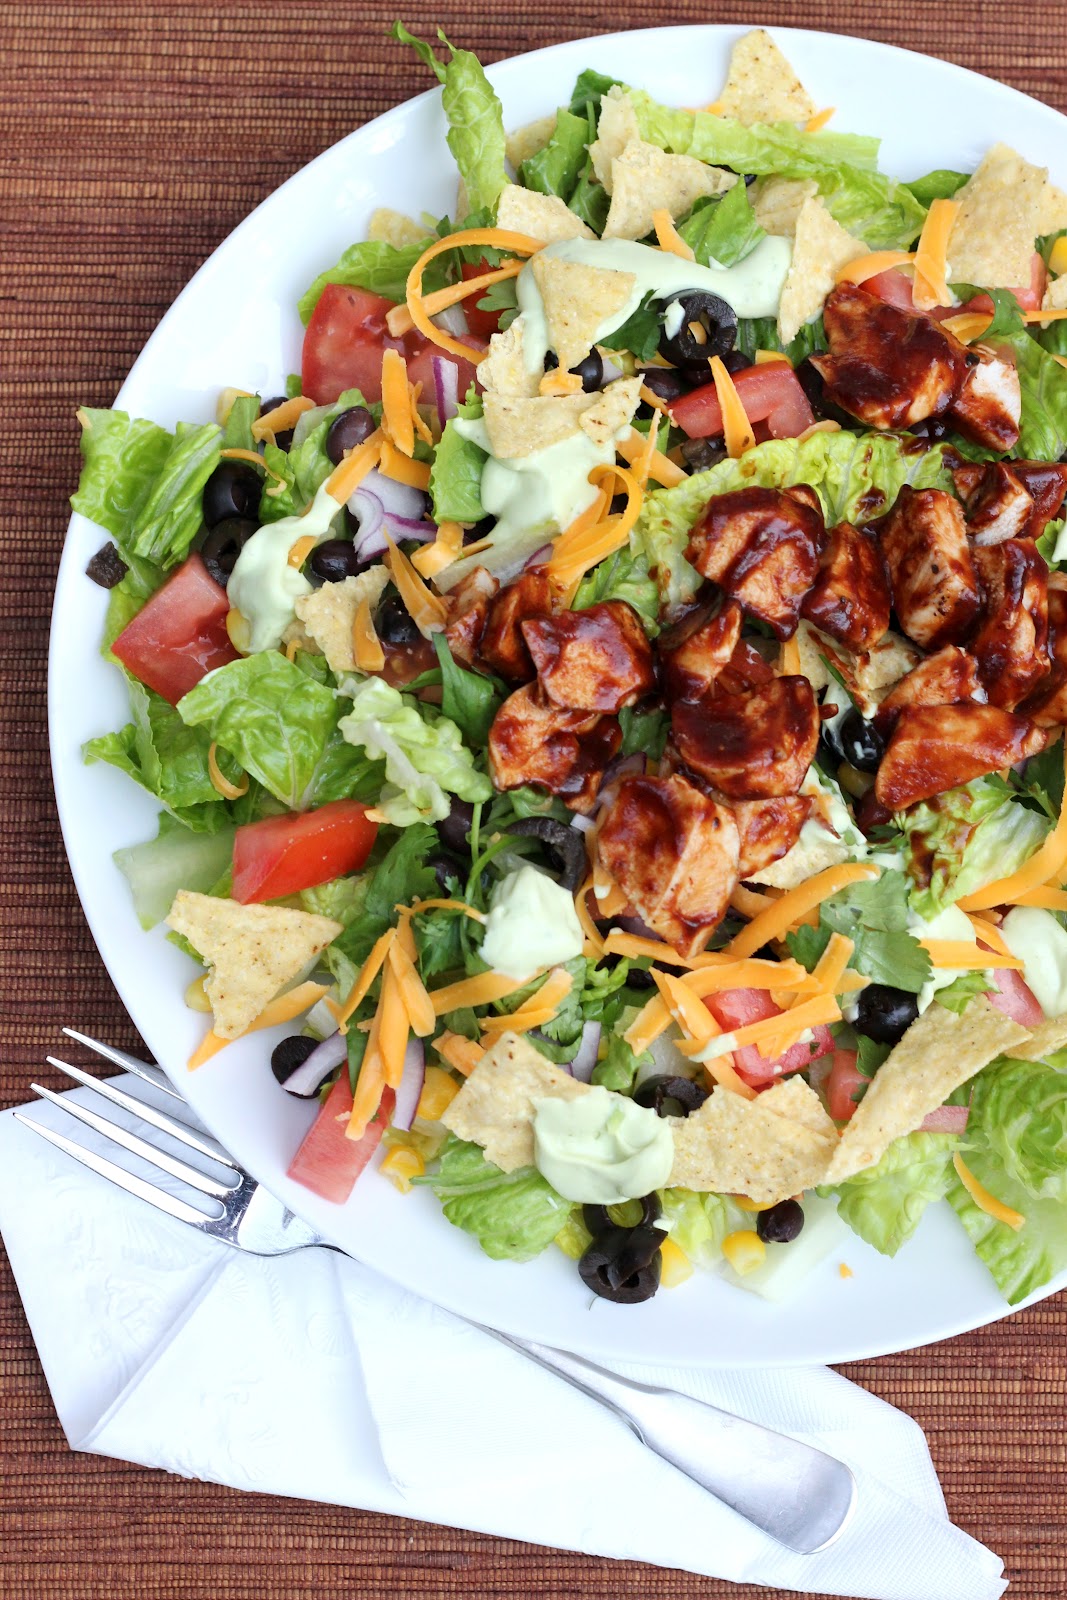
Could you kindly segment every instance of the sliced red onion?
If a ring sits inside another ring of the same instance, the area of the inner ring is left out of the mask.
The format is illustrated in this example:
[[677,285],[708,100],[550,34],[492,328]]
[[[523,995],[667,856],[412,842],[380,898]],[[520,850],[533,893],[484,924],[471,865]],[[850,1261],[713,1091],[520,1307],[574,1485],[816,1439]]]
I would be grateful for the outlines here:
[[612,919],[613,925],[625,932],[634,936],[653,940],[660,943],[665,942],[658,933],[638,917],[616,917]]
[[600,350],[603,370],[602,386],[624,376],[624,370]]
[[456,337],[461,338],[469,333],[466,316],[462,304],[458,303],[446,308],[431,319],[435,325]]
[[965,1106],[942,1106],[927,1114],[920,1126],[921,1131],[961,1134],[966,1130],[971,1107]]
[[645,769],[646,757],[640,751],[624,757],[615,757],[607,765],[601,785],[602,791],[620,782],[623,778],[642,774]]
[[344,1036],[338,1031],[321,1041],[305,1060],[286,1080],[283,1085],[286,1092],[301,1098],[310,1098],[316,1094],[328,1075],[347,1059],[347,1044]]
[[425,1049],[421,1040],[413,1037],[409,1042],[405,1054],[401,1080],[396,1092],[396,1102],[391,1125],[402,1131],[410,1131],[422,1092],[425,1074]]
[[569,1065],[571,1073],[576,1080],[585,1083],[589,1083],[597,1062],[602,1030],[601,1023],[594,1021],[588,1021],[584,1024],[579,1050]]
[[545,544],[533,553],[523,564],[523,570],[527,570],[542,564],[551,556],[553,547],[551,544]]
[[457,415],[459,400],[459,368],[455,362],[435,355],[431,360],[433,375],[436,406],[439,420],[441,426]]
[[375,467],[364,478],[348,502],[348,509],[357,517],[361,516],[363,509],[362,503],[365,495],[375,500],[385,514],[415,521],[420,519],[426,514],[429,499],[423,491],[385,476]]
[[593,819],[576,813],[571,816],[570,824],[571,828],[583,833],[589,832],[595,825]]

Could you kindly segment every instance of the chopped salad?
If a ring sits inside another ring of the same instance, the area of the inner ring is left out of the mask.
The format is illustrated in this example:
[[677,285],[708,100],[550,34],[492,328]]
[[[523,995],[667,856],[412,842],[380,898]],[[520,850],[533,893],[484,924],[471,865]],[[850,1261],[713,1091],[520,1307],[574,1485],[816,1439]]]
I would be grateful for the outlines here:
[[185,1001],[206,1020],[191,1066],[221,1072],[231,1040],[286,1023],[268,1063],[285,1091],[322,1102],[289,1174],[339,1204],[371,1160],[403,1191],[423,1185],[490,1256],[525,1261],[558,1246],[594,1294],[632,1304],[704,1267],[765,1290],[853,1233],[890,1256],[907,1243],[929,1204],[945,1199],[1009,1302],[1024,1298],[1067,1266],[1067,860],[1063,727],[1067,722],[1067,198],[1027,156],[994,144],[973,174],[940,169],[905,182],[879,172],[877,139],[838,131],[763,29],[739,38],[719,97],[701,109],[660,105],[640,88],[583,71],[567,105],[512,133],[477,57],[444,41],[448,59],[395,25],[439,79],[460,188],[450,216],[411,218],[386,209],[302,297],[303,365],[272,397],[227,388],[215,420],[166,429],[116,410],[80,412],[84,466],[73,506],[111,535],[88,574],[110,590],[104,647],[130,688],[130,723],[89,742],[85,759],[115,765],[160,802],[158,837],[117,852],[144,928],[163,923],[195,964]]

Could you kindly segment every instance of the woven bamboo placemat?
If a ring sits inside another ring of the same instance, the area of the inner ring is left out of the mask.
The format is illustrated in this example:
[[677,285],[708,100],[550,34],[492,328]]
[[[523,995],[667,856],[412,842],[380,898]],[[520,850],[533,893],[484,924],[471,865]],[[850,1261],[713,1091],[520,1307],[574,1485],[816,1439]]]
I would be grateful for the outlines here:
[[[89,938],[68,874],[52,804],[45,725],[45,655],[51,587],[78,465],[74,405],[107,405],[158,318],[194,270],[250,209],[300,166],[352,127],[427,86],[409,54],[384,43],[391,7],[350,8],[317,0],[231,0],[227,6],[171,0],[14,4],[0,2],[0,366],[8,386],[0,436],[0,489],[5,534],[0,583],[0,792],[5,810],[0,842],[0,1104],[20,1103],[65,1020],[131,1049],[139,1045]],[[2,1600],[297,1600],[324,1597],[592,1597],[623,1591],[642,1600],[727,1600],[769,1592],[315,1505],[247,1495],[70,1452],[60,1432],[6,1262],[0,1268],[0,1578]],[[850,1377],[912,1414],[927,1432],[953,1519],[1004,1556],[1015,1600],[1052,1600],[1067,1593],[1067,1486],[1061,1429],[1067,1397],[1067,1302],[1062,1296],[997,1326],[934,1348],[847,1369]],[[1067,39],[1017,0],[979,9],[970,1],[885,0],[879,5],[766,0],[758,20],[860,34],[952,59],[1067,110]],[[753,7],[725,0],[712,17],[698,4],[568,8],[534,0],[503,0],[476,25],[460,3],[410,9],[407,22],[424,34],[437,23],[489,60],[568,37],[665,22],[752,22]]]

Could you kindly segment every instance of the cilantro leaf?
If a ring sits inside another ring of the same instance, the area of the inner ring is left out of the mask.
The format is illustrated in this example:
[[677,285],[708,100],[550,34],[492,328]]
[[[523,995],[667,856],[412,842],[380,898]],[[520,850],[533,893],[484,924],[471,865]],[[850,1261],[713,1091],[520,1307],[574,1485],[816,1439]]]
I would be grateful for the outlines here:
[[907,881],[903,873],[892,870],[882,872],[879,878],[855,884],[823,904],[820,910],[820,928],[838,932],[854,942],[854,950],[849,965],[872,981],[918,994],[931,973],[930,956],[908,930],[908,898]]

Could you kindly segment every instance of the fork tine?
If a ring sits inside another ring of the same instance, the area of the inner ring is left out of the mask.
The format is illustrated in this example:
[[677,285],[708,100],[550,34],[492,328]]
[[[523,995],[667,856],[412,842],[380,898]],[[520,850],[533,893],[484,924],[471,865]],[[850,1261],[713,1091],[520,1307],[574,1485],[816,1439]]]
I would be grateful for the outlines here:
[[81,1084],[194,1150],[237,1171],[240,1170],[230,1156],[210,1137],[202,1136],[183,1122],[173,1118],[118,1088],[108,1081],[95,1078],[81,1069],[52,1056],[47,1056],[48,1063]]
[[144,1062],[128,1053],[94,1039],[77,1030],[64,1026],[63,1032],[119,1067],[136,1075],[172,1097],[184,1103],[184,1098],[168,1081],[160,1068]]
[[22,1124],[87,1168],[165,1213],[183,1222],[201,1226],[213,1220],[183,1200],[162,1190],[53,1130],[16,1111],[12,1115]]
[[132,1133],[65,1096],[58,1094],[34,1082],[31,1086],[34,1093],[49,1101],[94,1130],[163,1171],[207,1195],[222,1200],[231,1194],[236,1186],[223,1184],[177,1158],[171,1156]]

